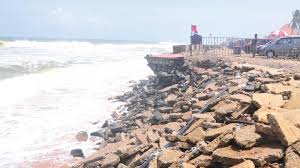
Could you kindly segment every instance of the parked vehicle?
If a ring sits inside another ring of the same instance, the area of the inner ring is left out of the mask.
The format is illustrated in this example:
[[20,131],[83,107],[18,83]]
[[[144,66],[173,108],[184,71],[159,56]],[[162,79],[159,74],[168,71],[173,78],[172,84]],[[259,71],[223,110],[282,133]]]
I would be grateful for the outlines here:
[[283,56],[286,57],[295,57],[299,58],[300,54],[300,36],[297,36],[293,37],[285,37],[277,39],[269,44],[264,46],[261,49],[265,56],[266,55],[268,58],[273,57]]
[[[253,39],[249,40],[248,41],[244,48],[245,53],[250,54],[248,53],[253,53],[253,48],[252,41]],[[256,49],[259,49],[260,50],[260,47],[271,41],[271,39],[257,39]],[[258,50],[256,50],[257,52],[255,53],[259,54]],[[257,48],[258,46],[259,48]]]
[[269,41],[265,44],[258,45],[256,48],[256,53],[259,55],[264,55],[264,51],[263,53],[262,48],[263,48],[268,45],[272,43],[274,40],[271,40]]

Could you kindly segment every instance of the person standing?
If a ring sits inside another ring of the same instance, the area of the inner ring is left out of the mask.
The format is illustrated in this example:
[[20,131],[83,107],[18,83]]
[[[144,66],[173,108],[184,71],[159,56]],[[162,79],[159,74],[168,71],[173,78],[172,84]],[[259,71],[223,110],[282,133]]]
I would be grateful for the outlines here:
[[254,58],[256,53],[257,39],[257,33],[255,33],[254,38],[252,41],[252,48],[253,56]]

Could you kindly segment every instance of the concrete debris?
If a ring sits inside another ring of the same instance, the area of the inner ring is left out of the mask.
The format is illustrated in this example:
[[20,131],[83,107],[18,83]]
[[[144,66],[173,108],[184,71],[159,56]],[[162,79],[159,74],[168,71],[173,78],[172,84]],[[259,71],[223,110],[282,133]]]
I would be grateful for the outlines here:
[[[97,151],[91,155],[81,159],[73,168],[108,167],[116,167],[120,168],[133,167],[139,167],[145,163],[149,168],[172,167],[194,168],[199,167],[216,167],[251,168],[258,167],[271,168],[284,166],[288,168],[299,167],[300,145],[300,89],[299,74],[291,74],[280,70],[255,66],[248,64],[239,64],[216,59],[200,61],[191,63],[182,59],[156,58],[147,57],[149,65],[154,72],[155,76],[150,76],[148,80],[142,80],[132,86],[132,90],[114,98],[115,100],[124,102],[125,106],[114,112],[113,119],[99,125],[99,129],[89,134],[99,137],[103,140],[100,144]],[[76,136],[77,141],[88,141],[88,132],[79,132]],[[83,157],[83,150],[75,149],[70,153],[75,157]]]

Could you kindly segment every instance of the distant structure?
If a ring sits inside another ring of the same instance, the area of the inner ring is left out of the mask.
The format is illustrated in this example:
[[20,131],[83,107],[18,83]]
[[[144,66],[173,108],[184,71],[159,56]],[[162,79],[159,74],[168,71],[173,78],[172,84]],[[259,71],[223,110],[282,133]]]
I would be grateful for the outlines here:
[[192,45],[197,44],[202,44],[202,36],[198,34],[197,25],[191,25],[191,34],[190,38],[191,42]]

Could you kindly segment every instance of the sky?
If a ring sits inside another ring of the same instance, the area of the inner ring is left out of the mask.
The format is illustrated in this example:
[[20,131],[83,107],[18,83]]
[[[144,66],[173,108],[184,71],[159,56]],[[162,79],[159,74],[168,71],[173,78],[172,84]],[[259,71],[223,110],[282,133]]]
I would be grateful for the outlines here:
[[0,0],[0,37],[13,37],[71,39],[95,39],[118,40],[153,41],[189,42],[190,28],[191,24],[196,24],[200,33],[204,36],[241,37],[252,37],[257,32],[259,36],[263,36],[273,31],[278,29],[283,25],[290,22],[293,10],[300,9],[300,0],[204,0],[109,0]]

